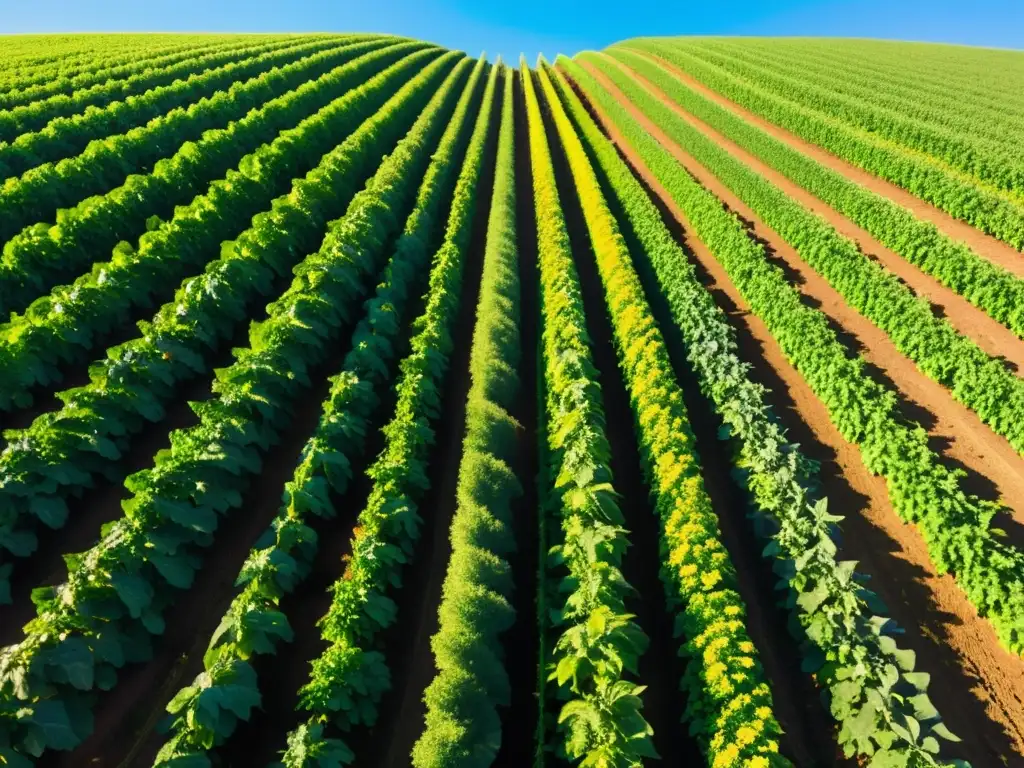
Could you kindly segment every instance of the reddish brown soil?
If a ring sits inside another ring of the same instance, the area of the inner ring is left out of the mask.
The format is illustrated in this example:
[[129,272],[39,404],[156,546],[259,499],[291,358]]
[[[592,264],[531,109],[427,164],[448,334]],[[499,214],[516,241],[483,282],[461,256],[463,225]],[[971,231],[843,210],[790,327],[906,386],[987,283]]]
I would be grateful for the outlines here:
[[795,149],[874,192],[910,210],[919,218],[930,222],[950,238],[964,242],[980,255],[1018,276],[1024,276],[1024,256],[1010,245],[978,230],[969,224],[916,197],[902,188],[854,165],[747,110],[707,87],[681,69],[661,58],[643,51],[633,51],[645,56],[668,71],[683,84],[717,104],[729,110]]
[[[934,278],[921,271],[894,251],[886,247],[868,232],[822,201],[681,107],[649,80],[615,59],[608,58],[691,125],[806,208],[822,217],[841,234],[857,243],[863,251],[912,288],[915,294],[928,300],[939,315],[945,317],[956,330],[973,339],[988,355],[1005,358],[1016,370],[1024,370],[1024,342],[1008,329]],[[1024,264],[1024,257],[1017,260]]]
[[[1005,765],[1024,760],[1024,661],[1001,648],[990,624],[978,616],[950,575],[938,576],[931,564],[923,541],[913,527],[902,523],[893,512],[883,479],[871,475],[863,465],[858,448],[844,439],[833,426],[826,409],[785,356],[762,321],[754,314],[706,246],[690,234],[681,236],[709,290],[730,315],[745,359],[754,365],[755,375],[772,389],[770,400],[792,436],[812,458],[822,461],[822,481],[834,512],[846,515],[842,556],[860,561],[858,569],[874,577],[870,585],[888,605],[891,614],[907,632],[900,643],[916,651],[920,669],[932,673],[929,692],[950,727],[963,739],[951,752],[971,760],[975,766]],[[687,218],[609,119],[600,116],[602,125],[667,214],[684,231],[690,231]],[[599,80],[615,94],[614,87],[598,74]]]
[[[647,130],[706,188],[746,221],[753,236],[762,242],[770,258],[788,273],[789,280],[797,285],[806,302],[818,307],[827,315],[840,337],[856,349],[875,370],[875,375],[893,385],[902,396],[904,413],[927,428],[934,449],[969,472],[970,489],[988,498],[1001,498],[1013,512],[1012,518],[1000,521],[1015,542],[1024,546],[1024,459],[1001,437],[992,432],[974,412],[954,400],[946,388],[921,373],[913,363],[900,352],[885,333],[853,309],[827,281],[802,261],[796,251],[711,173],[671,140],[660,128],[630,105],[630,110]],[[602,85],[615,87],[608,79],[601,76]],[[591,66],[590,71],[600,77],[600,72]],[[626,99],[616,88],[616,97]],[[662,92],[655,92],[657,96],[668,99]]]

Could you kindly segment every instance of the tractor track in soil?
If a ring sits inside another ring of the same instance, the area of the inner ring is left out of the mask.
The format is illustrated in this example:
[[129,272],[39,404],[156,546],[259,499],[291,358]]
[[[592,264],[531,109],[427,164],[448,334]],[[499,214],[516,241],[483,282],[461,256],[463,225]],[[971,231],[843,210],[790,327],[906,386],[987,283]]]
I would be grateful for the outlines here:
[[863,465],[858,448],[844,440],[832,424],[826,409],[782,352],[764,324],[751,310],[707,247],[691,234],[687,217],[611,121],[591,104],[602,126],[661,210],[663,217],[691,258],[700,278],[727,315],[737,335],[741,357],[753,366],[752,375],[769,388],[768,401],[791,437],[809,457],[821,462],[820,480],[833,512],[844,516],[840,558],[859,560],[859,570],[872,577],[871,586],[888,605],[890,615],[906,630],[900,644],[916,651],[920,670],[932,673],[929,694],[951,729],[964,741],[947,749],[950,755],[970,759],[975,766],[1004,765],[1008,756],[1024,757],[1024,661],[1002,649],[990,624],[978,616],[950,575],[938,576],[930,563],[924,542],[914,528],[901,522],[890,505],[884,479],[872,476]]

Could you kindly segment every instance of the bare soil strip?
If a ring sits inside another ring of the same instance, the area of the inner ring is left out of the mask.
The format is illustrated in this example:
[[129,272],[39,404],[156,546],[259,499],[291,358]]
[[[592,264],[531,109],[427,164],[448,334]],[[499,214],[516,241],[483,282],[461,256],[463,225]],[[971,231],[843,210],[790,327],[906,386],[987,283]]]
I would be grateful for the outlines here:
[[[846,441],[833,426],[826,409],[782,352],[763,322],[754,314],[706,246],[692,235],[679,235],[709,290],[728,313],[738,335],[742,356],[754,366],[754,375],[771,388],[771,403],[792,436],[809,456],[822,462],[821,479],[833,513],[844,514],[842,557],[858,560],[858,569],[873,576],[871,586],[889,606],[891,616],[907,631],[901,642],[917,652],[921,670],[933,674],[929,693],[948,725],[964,740],[953,752],[978,766],[1005,765],[1024,758],[1024,661],[1001,648],[990,624],[979,617],[950,575],[938,576],[931,564],[923,541],[913,527],[902,523],[892,510],[883,478],[872,476],[863,465],[858,447]],[[688,219],[610,120],[598,113],[603,127],[662,208],[667,220],[689,231]]]
[[631,68],[615,59],[606,57],[688,123],[803,206],[823,218],[842,235],[856,242],[862,250],[911,288],[915,294],[928,300],[938,315],[945,318],[957,331],[973,340],[990,356],[1004,358],[1018,371],[1024,371],[1024,342],[1011,331],[965,299],[882,244],[868,232],[822,201],[681,107],[655,85]]
[[594,76],[625,105],[651,135],[667,149],[691,175],[745,221],[753,236],[762,242],[770,259],[785,271],[791,283],[796,284],[807,303],[819,308],[827,315],[840,338],[861,355],[874,369],[871,374],[888,383],[901,395],[904,415],[920,423],[928,431],[933,449],[968,472],[968,490],[989,499],[1003,498],[1013,516],[1004,515],[999,521],[1016,544],[1024,546],[1024,459],[1001,437],[992,432],[975,413],[953,399],[949,391],[920,372],[915,365],[900,352],[885,333],[845,303],[843,298],[826,280],[805,264],[790,246],[708,170],[691,157],[638,109],[605,77],[595,68],[585,65]]
[[655,55],[644,51],[634,50],[666,70],[686,86],[758,127],[777,139],[864,187],[908,209],[917,217],[930,222],[949,237],[966,243],[978,254],[1018,276],[1024,276],[1024,256],[1010,245],[980,231],[892,183],[876,176],[840,158],[819,146],[797,136],[789,131],[770,122],[713,91],[678,67]]

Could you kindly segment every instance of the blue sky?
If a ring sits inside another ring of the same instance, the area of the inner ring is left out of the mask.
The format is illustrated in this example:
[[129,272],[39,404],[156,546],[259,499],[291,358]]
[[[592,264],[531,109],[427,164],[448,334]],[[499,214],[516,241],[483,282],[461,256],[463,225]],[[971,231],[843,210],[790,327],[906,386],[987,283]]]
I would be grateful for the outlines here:
[[382,31],[422,38],[475,54],[481,51],[516,59],[522,51],[532,60],[539,51],[548,56],[604,46],[629,36],[662,34],[795,35],[870,37],[937,41],[1024,49],[1024,0],[698,0],[689,3],[678,0],[0,0],[0,33],[76,31]]

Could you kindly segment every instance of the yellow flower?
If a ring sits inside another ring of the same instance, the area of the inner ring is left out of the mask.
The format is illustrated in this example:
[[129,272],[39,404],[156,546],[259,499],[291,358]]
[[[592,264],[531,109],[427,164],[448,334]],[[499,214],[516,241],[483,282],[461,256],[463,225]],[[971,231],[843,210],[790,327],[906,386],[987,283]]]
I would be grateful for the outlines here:
[[743,747],[753,743],[757,737],[758,733],[752,728],[748,726],[743,726],[738,729],[736,733],[736,738],[739,746]]
[[727,768],[735,764],[739,757],[739,750],[735,745],[731,744],[714,757],[713,764],[714,768]]
[[721,573],[717,570],[712,570],[701,575],[701,582],[704,587],[709,589],[719,582],[721,579]]

